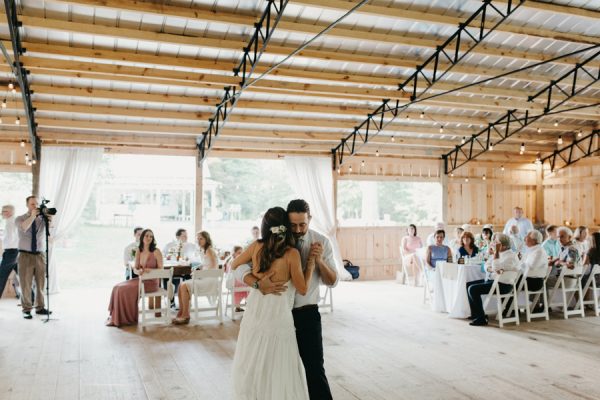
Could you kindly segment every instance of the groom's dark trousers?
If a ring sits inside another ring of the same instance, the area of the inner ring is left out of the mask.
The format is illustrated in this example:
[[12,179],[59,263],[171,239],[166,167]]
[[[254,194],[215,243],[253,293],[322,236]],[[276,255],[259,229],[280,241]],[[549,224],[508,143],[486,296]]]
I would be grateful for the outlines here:
[[324,361],[322,337],[321,317],[317,305],[309,305],[298,308],[292,310],[300,356],[303,362],[306,374],[310,400],[331,400],[332,397],[324,367]]

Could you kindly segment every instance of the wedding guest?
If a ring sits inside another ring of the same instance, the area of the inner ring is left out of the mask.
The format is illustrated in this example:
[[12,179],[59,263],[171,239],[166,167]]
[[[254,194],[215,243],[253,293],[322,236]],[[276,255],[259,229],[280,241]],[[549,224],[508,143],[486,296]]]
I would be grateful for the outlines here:
[[[242,246],[234,246],[232,253],[225,261],[224,266],[225,272],[229,275],[226,284],[228,289],[235,288],[247,288],[248,286],[244,283],[236,279],[231,268],[231,264],[235,258],[242,254],[243,250]],[[241,291],[239,292],[234,292],[233,300],[234,304],[239,305],[248,297],[249,291]],[[236,306],[235,311],[240,312],[244,311],[241,307]]]
[[[428,236],[426,240],[426,246],[430,246],[435,244],[435,236],[437,232],[441,230],[445,231],[445,226],[444,222],[437,222],[434,228],[434,232],[429,235]],[[444,238],[443,244],[447,246],[448,246],[448,239]]]
[[246,247],[258,240],[260,239],[261,231],[260,233],[260,228],[257,226],[253,226],[251,229],[251,236],[245,243],[244,247]]
[[[584,265],[590,265],[590,272],[594,265],[600,265],[600,232],[594,232],[591,236],[591,248],[585,256]],[[586,284],[590,276],[590,273],[587,273],[582,280],[582,285]],[[597,287],[600,287],[600,275],[596,275],[595,279]]]
[[[543,237],[539,231],[533,230],[526,235],[525,240],[525,244],[529,249],[523,257],[521,267],[523,271],[526,275],[526,279],[528,290],[533,291],[538,291],[543,288],[543,284],[549,269],[548,262],[548,256],[541,244]],[[505,310],[508,311],[512,302],[512,298],[510,298],[507,303]],[[516,287],[518,288],[522,279],[522,276],[517,283]]]
[[402,265],[406,270],[409,280],[412,276],[415,287],[420,279],[420,269],[416,253],[417,249],[422,248],[423,244],[421,239],[417,234],[417,228],[414,224],[410,224],[406,231],[406,235],[402,238],[401,243]]
[[559,254],[560,254],[561,248],[560,244],[558,240],[558,228],[554,225],[550,225],[546,228],[547,238],[543,243],[543,247],[546,252],[551,259],[557,259]]
[[507,271],[518,271],[518,267],[519,261],[515,253],[511,251],[510,246],[511,246],[509,237],[504,234],[497,234],[493,252],[495,254],[486,263],[486,267],[490,275],[490,279],[475,281],[467,283],[467,291],[471,314],[472,321],[469,325],[476,326],[483,326],[488,324],[488,319],[483,308],[482,295],[487,295],[492,287],[494,279],[498,277],[500,293],[505,294],[511,291],[513,282],[511,274],[503,274]]
[[[549,289],[555,286],[557,279],[560,274],[562,268],[574,269],[575,265],[581,261],[581,254],[578,247],[573,242],[573,233],[570,228],[562,226],[558,230],[558,234],[561,250],[556,260],[551,263],[552,267],[552,270],[547,280],[547,286]],[[568,288],[575,284],[574,279],[568,279],[565,284]]]
[[492,242],[493,232],[491,225],[485,225],[483,228],[481,233],[476,240],[475,244],[482,253],[487,253],[489,249]]
[[185,229],[180,228],[176,231],[175,236],[175,240],[168,243],[163,249],[163,253],[168,259],[171,252],[175,257],[180,256],[180,257],[189,259],[193,257],[198,250],[197,246],[193,243],[188,243],[188,235]]
[[517,206],[513,208],[514,217],[508,220],[504,228],[503,233],[507,235],[511,234],[511,227],[516,224],[518,228],[518,234],[522,240],[525,236],[525,235],[533,229],[533,223],[523,215],[524,213],[522,208]]
[[[109,305],[109,317],[106,322],[106,326],[114,326],[118,327],[126,325],[132,325],[138,323],[138,304],[139,276],[117,284],[113,288]],[[163,257],[161,251],[157,248],[155,238],[151,229],[144,229],[140,236],[140,242],[135,256],[134,269],[137,275],[141,276],[150,269],[163,269]],[[159,286],[159,280],[144,280],[144,288],[146,292],[153,292],[158,290]],[[160,297],[149,299],[149,309],[160,308]]]
[[443,261],[452,261],[452,252],[450,248],[444,244],[445,234],[444,230],[439,230],[435,232],[435,244],[428,246],[427,251],[426,257],[427,263],[430,268],[426,268],[426,273],[429,279],[431,278],[432,272],[435,268],[437,263]]
[[459,257],[467,257],[471,258],[476,256],[479,252],[479,248],[475,244],[475,240],[473,234],[470,232],[464,232],[461,237],[461,246],[458,251]]
[[523,239],[522,239],[520,234],[518,225],[515,224],[510,227],[508,235],[511,243],[511,250],[516,254],[520,255],[524,252],[524,248],[525,244]]
[[135,256],[137,249],[139,246],[140,238],[143,228],[141,227],[135,227],[133,231],[134,235],[134,241],[125,247],[123,254],[124,265],[126,270],[125,275],[125,279],[127,280],[133,277],[135,277],[129,264],[135,260]]
[[[209,233],[205,231],[200,231],[197,235],[198,244],[202,255],[202,262],[201,269],[218,269],[218,257],[216,251],[214,250],[212,241]],[[187,280],[180,285],[178,294],[179,304],[179,310],[177,316],[172,321],[173,324],[179,325],[189,323],[190,319],[190,311],[191,289],[192,280]],[[217,282],[217,278],[205,278],[194,283],[194,292],[199,293],[213,292]]]
[[4,205],[2,208],[2,217],[5,221],[4,235],[2,241],[2,246],[3,250],[2,255],[2,260],[0,264],[0,298],[1,298],[9,277],[12,271],[18,274],[17,261],[19,242],[18,231],[15,222],[15,208],[11,205]]
[[462,245],[462,236],[465,231],[463,227],[456,227],[455,230],[455,237],[449,241],[448,245],[453,252],[454,254],[458,254],[459,250]]
[[574,243],[579,249],[582,257],[587,254],[590,248],[589,237],[589,229],[585,226],[580,226],[575,229],[574,235]]

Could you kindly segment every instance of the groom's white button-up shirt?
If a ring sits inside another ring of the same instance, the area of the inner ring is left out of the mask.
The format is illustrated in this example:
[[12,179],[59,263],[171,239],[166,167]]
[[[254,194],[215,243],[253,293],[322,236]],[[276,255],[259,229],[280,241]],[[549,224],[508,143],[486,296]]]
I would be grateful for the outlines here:
[[[335,270],[335,264],[332,247],[330,241],[324,235],[309,229],[306,235],[300,238],[302,246],[300,250],[302,269],[306,268],[311,246],[314,243],[322,243],[323,247],[323,252],[322,259],[325,264]],[[322,282],[318,266],[316,266],[306,295],[295,294],[294,308],[301,307],[307,305],[316,305],[319,301],[319,287]],[[251,267],[246,264],[238,267],[234,272],[235,278],[242,282],[244,277],[251,272]],[[333,285],[326,285],[330,287],[335,287],[339,280],[339,274],[336,270],[336,280]]]

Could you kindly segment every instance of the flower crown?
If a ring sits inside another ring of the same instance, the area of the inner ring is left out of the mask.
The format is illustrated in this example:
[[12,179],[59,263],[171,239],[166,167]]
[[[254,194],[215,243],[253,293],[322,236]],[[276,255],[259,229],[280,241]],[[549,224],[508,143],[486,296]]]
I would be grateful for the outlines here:
[[270,230],[272,233],[278,235],[284,235],[287,229],[284,225],[280,225],[280,226],[271,227]]

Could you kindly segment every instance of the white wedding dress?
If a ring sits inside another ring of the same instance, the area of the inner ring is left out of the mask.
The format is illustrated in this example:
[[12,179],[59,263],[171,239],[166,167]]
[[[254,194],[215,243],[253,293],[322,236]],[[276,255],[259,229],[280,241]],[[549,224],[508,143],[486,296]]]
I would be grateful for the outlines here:
[[263,295],[257,290],[252,290],[247,300],[247,306],[241,324],[233,362],[232,378],[234,383],[233,400],[309,400],[304,367],[298,349],[292,311],[296,291],[290,280],[287,284],[288,289],[280,296],[272,295]]

